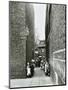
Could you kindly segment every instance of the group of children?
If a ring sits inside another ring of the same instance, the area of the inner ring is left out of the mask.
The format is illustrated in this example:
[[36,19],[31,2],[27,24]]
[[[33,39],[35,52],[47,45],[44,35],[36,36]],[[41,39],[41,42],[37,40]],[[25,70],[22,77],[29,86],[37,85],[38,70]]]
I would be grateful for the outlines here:
[[[44,69],[45,75],[51,76],[50,75],[50,67],[48,62],[46,60],[45,63],[42,59],[40,63],[40,67],[43,71]],[[35,62],[35,61],[30,62],[32,63],[27,62],[27,77],[32,77],[34,74]],[[37,62],[36,61],[36,63],[37,63]]]

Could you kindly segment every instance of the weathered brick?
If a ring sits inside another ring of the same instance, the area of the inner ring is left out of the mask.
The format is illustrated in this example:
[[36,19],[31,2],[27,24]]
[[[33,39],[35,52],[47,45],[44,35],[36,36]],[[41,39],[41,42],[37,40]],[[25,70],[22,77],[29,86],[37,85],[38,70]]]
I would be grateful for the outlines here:
[[[66,39],[65,41],[66,37],[65,36],[66,28],[65,30],[66,24],[66,19],[65,21],[66,16],[65,18],[66,14],[66,11],[65,13],[66,6],[64,5],[54,5],[56,4],[52,5],[54,4],[50,5],[48,3],[47,8],[47,13],[46,17],[47,15],[46,22],[46,57],[49,63],[50,63],[51,69],[51,75],[53,76],[53,80],[55,78],[54,75],[55,77],[54,73],[57,72],[58,78],[58,82],[60,84],[65,84],[65,61],[66,57],[65,59],[66,54],[65,56],[65,50],[63,49],[67,49],[65,47],[66,41],[65,43]],[[54,54],[55,51],[58,51],[59,49],[60,52]],[[62,52],[60,51],[63,50]],[[61,79],[61,82],[59,82],[60,81]]]

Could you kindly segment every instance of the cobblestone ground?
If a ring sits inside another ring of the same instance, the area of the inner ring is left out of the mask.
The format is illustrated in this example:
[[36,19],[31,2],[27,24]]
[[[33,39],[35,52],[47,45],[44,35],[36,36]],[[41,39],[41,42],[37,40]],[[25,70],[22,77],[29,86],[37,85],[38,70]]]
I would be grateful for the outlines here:
[[51,77],[45,76],[44,72],[42,72],[44,71],[39,68],[35,68],[35,72],[33,77],[32,78],[20,79],[14,79],[10,80],[10,86],[11,88],[18,87],[26,87],[39,86],[44,86],[53,85],[54,83],[52,81]]

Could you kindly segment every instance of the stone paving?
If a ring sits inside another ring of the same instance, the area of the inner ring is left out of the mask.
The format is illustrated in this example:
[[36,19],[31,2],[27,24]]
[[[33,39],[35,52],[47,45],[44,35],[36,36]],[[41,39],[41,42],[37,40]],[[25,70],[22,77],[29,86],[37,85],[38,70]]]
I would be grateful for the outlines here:
[[54,83],[52,81],[51,77],[45,76],[44,72],[42,72],[44,71],[39,68],[35,68],[35,72],[33,77],[32,78],[20,79],[14,79],[10,80],[10,88],[19,87],[26,87],[39,86],[43,86],[54,85]]

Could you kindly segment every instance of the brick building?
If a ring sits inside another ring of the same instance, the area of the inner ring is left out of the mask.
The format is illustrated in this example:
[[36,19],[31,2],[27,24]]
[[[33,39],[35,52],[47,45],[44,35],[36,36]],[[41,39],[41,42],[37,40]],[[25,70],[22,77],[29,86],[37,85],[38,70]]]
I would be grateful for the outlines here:
[[66,56],[65,57],[66,53],[65,55],[66,47],[66,38],[65,36],[66,32],[65,34],[66,30],[66,11],[65,13],[66,9],[66,5],[57,5],[53,4],[55,5],[49,4],[47,5],[46,16],[46,30],[45,28],[46,34],[46,59],[50,64],[51,75],[53,78],[53,79],[57,85],[60,84],[58,85],[65,84],[66,78],[65,74],[65,70]]
[[[32,40],[34,39],[33,37],[32,30],[33,32],[33,27],[31,23],[33,22],[31,20],[33,19],[29,19],[31,18],[27,16],[29,16],[29,13],[31,17],[31,14],[34,14],[29,12],[28,13],[27,6],[30,11],[31,11],[29,8],[30,5],[28,3],[16,2],[10,1],[9,4],[9,60],[10,58],[9,63],[10,68],[9,71],[10,75],[10,79],[21,78],[26,78],[26,57],[30,57],[29,56],[26,52],[28,50],[25,50],[29,48],[30,52],[31,52],[32,49],[33,43],[31,42],[31,38]],[[31,47],[27,47],[26,43],[27,44],[29,44],[27,45]],[[29,22],[29,26],[28,23],[25,22],[27,21]],[[31,53],[30,54],[31,58],[32,56],[31,57],[32,53]]]
[[[29,61],[30,62],[33,57],[34,59],[34,40],[35,42],[34,37],[34,9],[32,5],[32,3],[26,3],[26,23],[29,29],[29,35],[27,36],[26,49],[26,55],[27,53],[26,57],[27,63]],[[29,54],[29,52],[30,52],[30,53]]]

